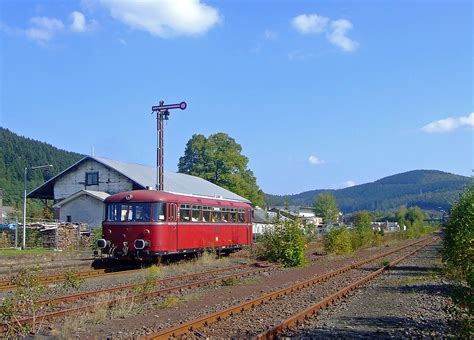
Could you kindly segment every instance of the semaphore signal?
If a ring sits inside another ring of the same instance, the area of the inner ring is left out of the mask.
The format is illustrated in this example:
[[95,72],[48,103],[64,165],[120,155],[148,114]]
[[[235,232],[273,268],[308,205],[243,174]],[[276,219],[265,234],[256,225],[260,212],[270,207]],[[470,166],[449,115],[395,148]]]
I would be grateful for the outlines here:
[[157,114],[157,132],[158,130],[157,139],[157,171],[156,190],[163,191],[164,185],[164,129],[163,120],[169,120],[169,109],[178,109],[185,110],[187,106],[186,102],[183,102],[175,104],[169,104],[165,105],[163,100],[161,100],[158,106],[152,106],[152,115],[155,111]]

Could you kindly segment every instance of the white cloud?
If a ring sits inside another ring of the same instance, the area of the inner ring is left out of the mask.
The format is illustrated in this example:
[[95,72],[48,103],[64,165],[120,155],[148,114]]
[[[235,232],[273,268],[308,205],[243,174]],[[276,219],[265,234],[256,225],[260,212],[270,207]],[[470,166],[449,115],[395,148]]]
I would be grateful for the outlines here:
[[70,26],[70,29],[75,32],[82,32],[86,31],[86,21],[84,16],[81,12],[75,11],[71,13],[71,16],[72,22]]
[[339,47],[345,51],[353,51],[357,47],[357,43],[346,36],[347,32],[352,29],[353,26],[351,22],[345,19],[340,19],[331,22],[332,31],[328,33],[328,40],[333,44]]
[[44,43],[51,40],[57,32],[64,30],[64,25],[62,21],[58,19],[54,18],[42,17],[34,17],[30,19],[31,27],[25,30],[25,33],[27,37],[40,43]]
[[89,31],[93,30],[97,25],[97,23],[95,20],[91,20],[87,22],[85,17],[84,14],[78,11],[73,11],[70,16],[72,21],[72,22],[70,26],[70,30],[77,33]]
[[430,133],[444,133],[452,131],[459,128],[465,127],[469,127],[474,128],[474,112],[473,112],[466,116],[456,117],[450,117],[432,122],[426,125],[421,128],[423,132]]
[[200,0],[166,0],[156,1],[152,0],[130,1],[101,0],[102,5],[108,8],[112,17],[126,24],[131,27],[148,32],[152,34],[164,38],[168,38],[183,35],[187,35],[191,36],[205,33],[211,28],[220,22],[221,18],[217,9],[202,3]]
[[308,159],[308,162],[313,165],[320,165],[325,163],[325,161],[320,159],[316,156],[314,155],[310,155]]
[[278,33],[274,31],[267,29],[264,31],[264,35],[265,39],[274,41],[278,39]]
[[320,33],[324,31],[329,21],[329,18],[324,17],[317,14],[302,14],[297,16],[292,19],[292,24],[295,29],[301,33],[305,34],[314,33]]
[[326,39],[332,44],[345,51],[349,52],[355,50],[357,46],[357,42],[347,37],[347,32],[351,30],[353,27],[352,23],[348,20],[344,19],[330,20],[332,19],[316,14],[302,14],[292,18],[292,25],[299,33],[306,34],[319,34],[325,32],[326,34]]

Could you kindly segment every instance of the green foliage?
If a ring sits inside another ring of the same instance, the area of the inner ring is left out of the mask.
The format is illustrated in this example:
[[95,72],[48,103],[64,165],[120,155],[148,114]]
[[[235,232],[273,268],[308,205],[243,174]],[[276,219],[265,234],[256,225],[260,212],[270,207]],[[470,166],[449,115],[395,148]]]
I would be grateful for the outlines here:
[[66,270],[64,273],[64,279],[62,284],[63,288],[67,291],[71,289],[75,290],[79,290],[84,280],[79,277],[77,273],[72,270]]
[[354,219],[354,228],[352,232],[352,237],[353,249],[363,248],[368,247],[373,245],[375,237],[374,231],[372,230],[371,223],[371,219],[370,215],[367,211],[363,211],[355,214]]
[[102,228],[100,227],[96,227],[98,228],[93,228],[91,229],[90,246],[92,250],[98,250],[97,242],[98,240],[103,238],[102,232]]
[[348,254],[352,252],[353,250],[351,233],[343,226],[339,227],[335,227],[330,229],[324,236],[323,241],[326,252],[330,253],[334,253],[339,255]]
[[[48,164],[52,164],[53,168],[29,171],[27,177],[27,190],[28,192],[40,185],[81,158],[83,155],[58,149],[48,144],[23,137],[17,135],[7,129],[0,127],[0,188],[4,194],[3,204],[7,206],[14,206],[17,210],[17,216],[21,215],[23,194],[23,184],[24,168],[34,166]],[[51,211],[50,206],[45,211],[43,203],[34,201],[28,202],[27,211],[28,217],[51,217]]]
[[314,239],[317,235],[316,230],[316,225],[312,223],[305,223],[303,226],[303,230],[306,237],[308,241],[310,241]]
[[266,195],[265,199],[268,206],[283,206],[286,199],[289,205],[296,205],[307,206],[313,204],[314,198],[324,191],[333,193],[341,210],[346,213],[363,210],[374,211],[384,211],[395,210],[402,205],[411,206],[418,206],[425,210],[438,210],[438,206],[448,211],[450,206],[449,202],[454,202],[467,184],[472,183],[471,178],[434,170],[416,170],[387,177],[374,182],[337,190],[313,190],[294,195]]
[[187,143],[184,154],[179,160],[178,167],[179,172],[200,177],[225,188],[237,194],[250,200],[255,205],[264,206],[263,193],[258,186],[253,172],[247,168],[248,164],[248,158],[241,154],[243,148],[233,138],[224,133],[218,133],[209,136],[208,138],[199,134],[193,135],[191,139]]
[[445,233],[443,255],[445,263],[448,268],[459,280],[466,281],[472,290],[474,283],[474,263],[473,265],[474,254],[474,185],[470,185],[465,190],[453,206],[450,212],[450,216],[445,229]]
[[153,265],[151,266],[150,266],[147,273],[145,277],[145,281],[142,290],[143,293],[150,293],[156,290],[157,284],[157,279],[159,278],[160,274],[160,269],[157,265]]
[[288,220],[286,221],[276,221],[273,230],[267,230],[264,234],[263,240],[264,250],[263,249],[264,257],[271,261],[280,262],[286,267],[292,267],[304,265],[306,261],[304,257],[304,253],[306,246],[306,240],[299,221]]
[[322,217],[325,224],[329,224],[337,222],[339,210],[337,205],[336,200],[333,194],[329,192],[319,194],[317,198],[314,203],[315,212]]
[[232,277],[221,280],[221,285],[224,286],[234,286],[238,284],[239,283],[239,279]]
[[[12,277],[11,281],[16,287],[12,294],[8,297],[4,299],[0,309],[0,315],[2,320],[4,320],[8,327],[8,337],[25,336],[29,333],[35,333],[40,331],[42,322],[38,322],[37,317],[38,311],[40,306],[38,302],[45,290],[45,286],[41,282],[38,273],[39,269],[36,267],[32,268],[22,268],[19,273]],[[31,313],[33,320],[31,324],[23,326],[19,325],[16,321],[24,315],[26,310]]]
[[404,225],[406,228],[406,222],[405,218],[408,211],[405,205],[401,205],[399,209],[396,214],[396,217],[397,221],[402,229],[403,229]]

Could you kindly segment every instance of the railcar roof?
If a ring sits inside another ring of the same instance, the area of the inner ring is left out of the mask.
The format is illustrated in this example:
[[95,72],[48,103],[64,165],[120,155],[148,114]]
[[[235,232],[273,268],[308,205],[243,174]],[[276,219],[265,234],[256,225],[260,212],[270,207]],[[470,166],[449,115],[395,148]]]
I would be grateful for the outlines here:
[[189,203],[205,205],[228,205],[241,208],[248,208],[251,206],[245,203],[231,200],[215,198],[211,198],[196,196],[176,194],[172,193],[153,190],[136,190],[132,191],[123,192],[112,195],[105,199],[105,203],[120,202],[127,201],[126,197],[131,194],[131,200],[138,202],[156,202],[171,201],[179,203]]

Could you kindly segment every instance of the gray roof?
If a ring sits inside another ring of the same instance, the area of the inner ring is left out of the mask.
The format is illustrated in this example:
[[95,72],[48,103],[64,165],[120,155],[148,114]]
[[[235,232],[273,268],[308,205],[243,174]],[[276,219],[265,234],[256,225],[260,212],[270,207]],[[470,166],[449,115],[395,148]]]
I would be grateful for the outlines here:
[[[88,160],[94,160],[120,173],[135,183],[140,188],[145,189],[147,186],[154,187],[156,182],[156,167],[124,162],[102,157],[90,156],[86,156],[39,187],[28,194],[28,197],[53,199],[53,194],[54,182],[60,176],[74,169],[78,164]],[[250,201],[232,192],[199,177],[189,175],[180,173],[164,172],[164,191],[175,193],[200,196],[209,197],[216,197],[243,202],[250,203]]]
[[92,197],[98,200],[103,201],[108,197],[110,196],[110,194],[105,192],[88,190],[81,190],[77,192],[64,199],[57,203],[53,205],[53,208],[60,207],[75,199],[80,196],[85,195],[91,196]]

